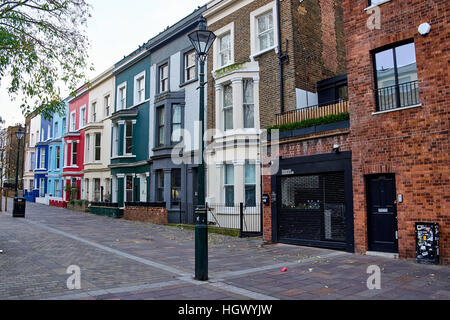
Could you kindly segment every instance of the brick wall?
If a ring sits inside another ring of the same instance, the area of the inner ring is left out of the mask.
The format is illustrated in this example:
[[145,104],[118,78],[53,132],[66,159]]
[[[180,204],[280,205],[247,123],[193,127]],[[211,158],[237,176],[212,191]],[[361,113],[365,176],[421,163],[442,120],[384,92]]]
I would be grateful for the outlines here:
[[136,207],[132,206],[130,207],[126,207],[124,211],[124,218],[125,220],[145,222],[160,225],[168,225],[168,212],[166,208],[160,207]]
[[[414,222],[436,222],[440,223],[441,252],[442,262],[448,264],[450,260],[450,242],[449,238],[450,226],[450,147],[449,140],[450,116],[450,75],[448,66],[450,59],[449,42],[450,6],[447,0],[436,0],[432,1],[412,0],[405,1],[393,0],[380,6],[381,14],[381,29],[370,31],[366,25],[369,16],[364,10],[367,6],[367,0],[343,0],[345,32],[347,39],[347,60],[351,124],[350,140],[353,153],[353,172],[355,235],[356,252],[364,253],[368,248],[365,176],[371,174],[392,173],[396,175],[396,193],[404,195],[404,202],[398,205],[399,243],[399,253],[402,258],[415,258]],[[372,114],[376,109],[374,89],[375,85],[371,50],[408,39],[414,39],[417,63],[421,107],[377,115]],[[432,27],[430,34],[423,38],[416,29],[422,22],[429,22]]]
[[[301,4],[296,0],[285,0],[280,2],[281,45],[283,53],[289,54],[289,61],[284,64],[284,89],[285,111],[296,109],[296,88],[304,89],[315,92],[317,81],[345,72],[345,48],[342,18],[342,9],[338,0],[322,0],[318,1],[306,0]],[[254,58],[259,62],[260,70],[259,96],[260,102],[260,119],[262,129],[275,124],[276,114],[281,112],[279,64],[278,54],[273,50]],[[208,30],[215,31],[234,21],[235,25],[235,41],[234,54],[236,63],[250,62],[250,32],[249,21],[251,12],[274,0],[256,0],[251,3],[216,22],[208,26]],[[215,123],[215,91],[214,82],[210,72],[208,72],[208,112],[207,116],[208,128],[215,128]],[[213,58],[211,53],[208,58],[208,65],[213,66]],[[303,47],[310,53],[310,58],[305,58]]]
[[[341,129],[339,130],[326,132],[320,135],[315,134],[301,137],[290,141],[286,139],[280,141],[280,157],[285,158],[302,157],[323,154],[330,154],[335,144],[339,144],[341,151],[349,151],[351,146],[348,140],[349,133],[348,129]],[[264,240],[270,242],[272,241],[272,208],[269,206],[264,206],[263,214]],[[267,194],[271,196],[272,187],[271,184],[271,176],[267,175],[263,177],[263,194]],[[268,163],[268,161],[264,159],[263,163]]]

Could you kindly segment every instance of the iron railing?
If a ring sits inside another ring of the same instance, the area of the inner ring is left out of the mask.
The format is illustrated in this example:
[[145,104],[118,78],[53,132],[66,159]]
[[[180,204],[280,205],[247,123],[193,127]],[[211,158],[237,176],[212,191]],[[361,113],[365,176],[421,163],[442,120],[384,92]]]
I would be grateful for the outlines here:
[[406,107],[420,104],[419,93],[419,85],[418,81],[414,81],[391,86],[382,88],[376,90],[377,106],[377,111],[386,111]]
[[339,100],[323,104],[317,105],[286,112],[276,115],[276,125],[281,125],[289,123],[299,122],[301,121],[319,118],[330,115],[336,115],[349,112],[348,104],[348,100]]
[[208,224],[221,228],[236,229],[240,231],[240,237],[247,237],[258,236],[262,235],[262,206],[258,204],[254,206],[246,206],[242,203],[231,205],[221,204],[207,204],[208,214]]

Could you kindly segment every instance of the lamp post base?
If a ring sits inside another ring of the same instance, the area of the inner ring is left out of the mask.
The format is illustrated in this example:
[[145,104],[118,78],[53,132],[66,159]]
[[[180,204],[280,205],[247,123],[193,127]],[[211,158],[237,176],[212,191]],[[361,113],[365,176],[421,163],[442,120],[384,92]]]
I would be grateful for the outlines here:
[[208,236],[207,213],[207,209],[203,206],[198,206],[195,211],[196,222],[195,229],[195,279],[201,281],[208,281]]

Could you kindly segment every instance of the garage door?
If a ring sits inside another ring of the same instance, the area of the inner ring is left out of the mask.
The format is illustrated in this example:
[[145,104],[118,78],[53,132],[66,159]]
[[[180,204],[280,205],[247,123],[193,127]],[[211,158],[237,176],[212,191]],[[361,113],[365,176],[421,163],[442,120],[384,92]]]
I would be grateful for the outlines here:
[[286,241],[290,243],[310,241],[315,242],[346,242],[346,229],[345,216],[346,212],[345,201],[344,172],[337,172],[335,173],[329,173],[310,175],[285,177],[281,178],[281,207],[278,211],[278,237],[280,242]]

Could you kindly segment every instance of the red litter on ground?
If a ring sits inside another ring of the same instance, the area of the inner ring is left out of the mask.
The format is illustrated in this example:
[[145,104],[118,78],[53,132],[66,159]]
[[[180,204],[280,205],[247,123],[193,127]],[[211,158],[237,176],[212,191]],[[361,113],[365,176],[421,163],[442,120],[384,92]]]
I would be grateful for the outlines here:
[[287,268],[285,267],[281,269],[281,272],[287,272]]

